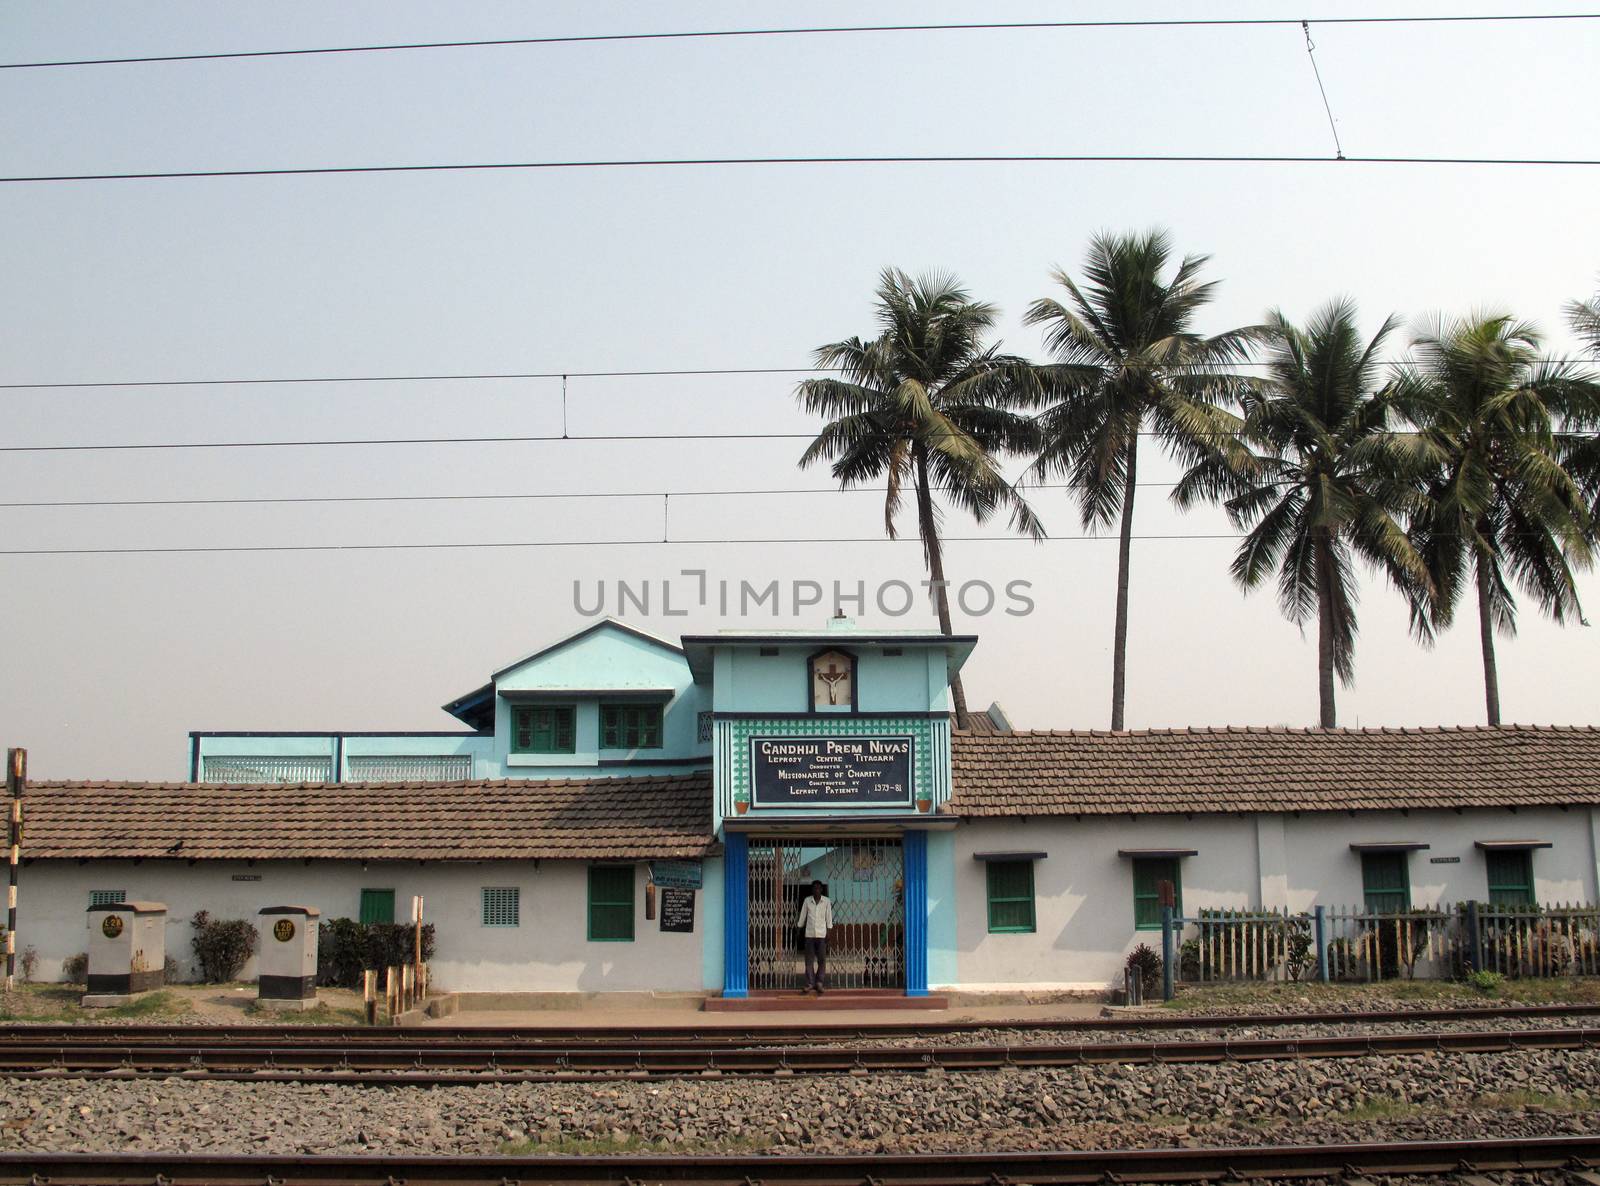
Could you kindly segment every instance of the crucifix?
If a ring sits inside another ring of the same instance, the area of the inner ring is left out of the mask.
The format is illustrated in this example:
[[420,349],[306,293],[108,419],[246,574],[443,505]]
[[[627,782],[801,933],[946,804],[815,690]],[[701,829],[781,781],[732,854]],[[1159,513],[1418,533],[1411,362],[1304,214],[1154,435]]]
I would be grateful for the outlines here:
[[836,661],[830,660],[828,668],[816,671],[816,678],[826,685],[829,705],[837,705],[837,691],[840,684],[848,680],[849,676],[849,671],[839,669]]

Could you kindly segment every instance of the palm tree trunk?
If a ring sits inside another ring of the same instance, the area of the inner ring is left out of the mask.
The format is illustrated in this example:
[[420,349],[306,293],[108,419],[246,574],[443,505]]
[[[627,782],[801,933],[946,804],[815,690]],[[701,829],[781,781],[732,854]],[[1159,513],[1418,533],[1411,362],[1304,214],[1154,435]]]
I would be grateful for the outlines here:
[[1131,558],[1131,538],[1135,498],[1138,436],[1136,424],[1127,444],[1124,486],[1121,513],[1114,635],[1111,730],[1123,730],[1125,717],[1126,651],[1128,631],[1128,604]]
[[1501,724],[1497,668],[1494,643],[1493,628],[1491,575],[1487,563],[1479,555],[1475,560],[1481,645],[1484,674],[1487,722],[1491,727]]
[[[942,559],[942,550],[933,511],[925,448],[917,444],[915,451],[919,529],[925,551],[941,633],[949,637],[953,631]],[[968,723],[968,713],[963,686],[959,672],[950,675],[950,687],[957,728],[965,728]]]
[[1320,727],[1336,728],[1335,673],[1335,638],[1333,616],[1332,551],[1326,528],[1315,528],[1314,559],[1319,621],[1318,656]]

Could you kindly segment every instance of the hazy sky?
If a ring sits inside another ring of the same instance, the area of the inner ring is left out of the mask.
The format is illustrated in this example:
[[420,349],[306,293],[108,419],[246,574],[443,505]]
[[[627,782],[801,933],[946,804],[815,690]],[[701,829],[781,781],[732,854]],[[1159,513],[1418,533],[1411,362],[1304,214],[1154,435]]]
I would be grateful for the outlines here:
[[[0,185],[0,382],[804,366],[817,344],[871,329],[871,294],[880,268],[948,269],[1001,308],[1007,347],[1039,352],[1019,315],[1096,230],[1165,226],[1224,283],[1203,328],[1249,323],[1276,304],[1298,319],[1331,295],[1353,294],[1372,329],[1385,314],[1503,306],[1546,327],[1554,354],[1572,350],[1559,309],[1600,284],[1599,170],[1341,165],[1100,164],[632,169]],[[916,543],[589,545],[587,541],[660,538],[662,499],[591,499],[597,493],[827,487],[826,473],[796,471],[799,440],[590,442],[4,455],[0,501],[566,493],[573,499],[200,507],[0,508],[6,548],[581,541],[559,548],[0,557],[0,741],[28,746],[35,776],[183,778],[189,729],[451,728],[436,706],[478,685],[503,662],[576,627],[573,580],[657,582],[703,568],[714,581],[920,579]],[[607,43],[0,72],[0,173],[24,174],[673,156],[1057,152],[1326,153],[1331,139],[1298,27],[934,33]],[[813,24],[1194,15],[1194,4],[309,4],[92,4],[42,0],[0,8],[3,61],[583,33]],[[1314,27],[1318,59],[1349,155],[1595,156],[1593,91],[1600,21],[1552,24]],[[559,380],[0,391],[0,440],[12,444],[559,433]],[[1315,723],[1315,643],[1281,618],[1270,590],[1245,598],[1229,580],[1230,539],[1144,539],[1134,547],[1128,718],[1132,726]],[[1033,582],[1034,614],[962,619],[982,639],[966,678],[975,705],[997,699],[1025,727],[1105,727],[1115,543],[952,542],[951,577]],[[1428,652],[1409,641],[1403,604],[1380,580],[1366,584],[1354,686],[1339,696],[1343,724],[1478,724],[1484,709],[1472,615]],[[803,432],[791,375],[571,380],[571,433]],[[1595,722],[1600,629],[1550,627],[1526,606],[1520,636],[1499,651],[1507,720]],[[879,538],[882,496],[858,493],[671,499],[676,539]],[[1158,485],[1140,490],[1137,532],[1192,537],[1231,531],[1218,511],[1176,515]],[[819,625],[824,611],[725,622],[713,606],[667,619],[656,598],[641,625],[669,634],[735,625]],[[1081,534],[1064,491],[1041,491],[1036,503],[1055,537]],[[1214,1],[1208,16],[1287,16],[1281,6]],[[1140,477],[1170,482],[1173,468],[1147,455]],[[1326,0],[1322,16],[1390,10]],[[1407,13],[1461,11],[1461,3],[1415,0]],[[1600,580],[1583,584],[1591,614],[1600,614]],[[951,535],[980,533],[952,515]]]

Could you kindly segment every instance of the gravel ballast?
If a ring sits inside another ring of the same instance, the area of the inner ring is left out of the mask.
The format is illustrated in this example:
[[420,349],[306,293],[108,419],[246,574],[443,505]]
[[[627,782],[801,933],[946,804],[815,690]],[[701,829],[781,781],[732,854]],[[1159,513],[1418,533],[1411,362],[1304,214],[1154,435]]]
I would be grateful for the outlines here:
[[751,1080],[707,1077],[681,1081],[372,1088],[331,1085],[140,1080],[0,1080],[0,1150],[493,1154],[510,1142],[562,1149],[582,1140],[621,1145],[636,1141],[676,1150],[772,1148],[777,1151],[902,1151],[1110,1147],[1140,1144],[1214,1144],[1488,1136],[1600,1131],[1600,1053],[1588,1050],[1191,1065],[1109,1066],[962,1074],[823,1076]]

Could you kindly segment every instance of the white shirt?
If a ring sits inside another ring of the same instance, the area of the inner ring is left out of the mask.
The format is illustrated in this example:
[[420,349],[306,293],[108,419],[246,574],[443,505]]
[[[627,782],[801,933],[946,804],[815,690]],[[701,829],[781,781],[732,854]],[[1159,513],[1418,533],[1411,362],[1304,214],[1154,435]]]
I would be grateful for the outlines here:
[[803,928],[805,937],[825,939],[833,923],[831,901],[825,896],[818,899],[808,894],[803,902],[795,926]]

